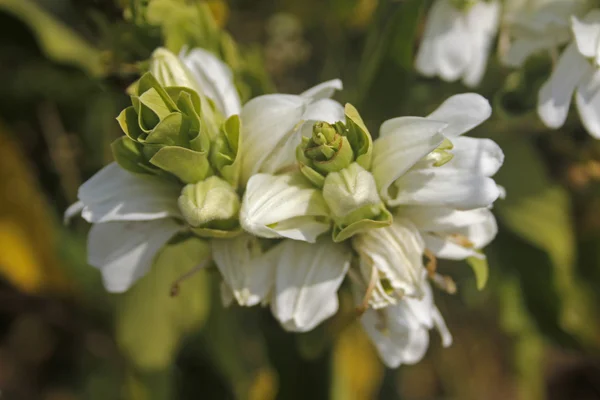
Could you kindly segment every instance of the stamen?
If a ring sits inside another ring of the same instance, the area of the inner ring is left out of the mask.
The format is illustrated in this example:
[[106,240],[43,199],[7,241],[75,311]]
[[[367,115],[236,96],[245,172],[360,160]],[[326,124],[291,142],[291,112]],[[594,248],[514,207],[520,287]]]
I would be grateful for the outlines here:
[[442,275],[436,273],[430,277],[435,284],[441,289],[445,291],[450,294],[455,294],[457,291],[457,287],[455,283],[451,277]]
[[372,267],[371,275],[369,283],[362,301],[360,305],[356,308],[357,316],[360,316],[366,312],[369,307],[369,301],[372,293],[377,283],[378,277],[377,271],[375,267]]
[[196,266],[189,271],[180,276],[172,285],[170,291],[170,297],[174,297],[178,295],[180,291],[180,284],[184,281],[190,278],[197,273],[209,265],[208,260],[205,261]]
[[425,265],[425,267],[427,270],[429,277],[433,279],[437,269],[437,259],[433,253],[428,249],[425,249],[424,254],[428,259],[428,260]]

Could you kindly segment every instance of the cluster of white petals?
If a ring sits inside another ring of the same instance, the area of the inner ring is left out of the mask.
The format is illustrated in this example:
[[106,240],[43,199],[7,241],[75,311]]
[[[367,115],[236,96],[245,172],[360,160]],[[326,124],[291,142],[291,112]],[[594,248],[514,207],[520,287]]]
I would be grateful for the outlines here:
[[[236,236],[210,238],[211,258],[222,277],[221,294],[226,305],[233,301],[243,306],[267,305],[285,330],[300,332],[309,331],[338,311],[338,291],[347,276],[358,302],[370,305],[360,320],[385,363],[391,367],[418,362],[423,356],[429,344],[429,330],[437,328],[446,347],[453,340],[433,300],[430,277],[423,264],[423,255],[452,259],[483,256],[480,250],[496,236],[496,222],[489,208],[502,193],[492,177],[503,163],[503,153],[494,141],[461,136],[488,119],[492,109],[485,98],[472,93],[453,96],[427,117],[400,117],[384,122],[371,148],[371,137],[363,146],[369,157],[358,158],[343,170],[329,173],[320,189],[298,171],[297,150],[304,137],[310,137],[317,122],[348,124],[343,106],[330,98],[342,86],[340,80],[327,81],[299,95],[274,94],[257,97],[241,105],[228,67],[205,50],[196,49],[180,55],[205,96],[209,97],[224,116],[239,115],[241,123],[240,137],[241,171],[238,192],[242,193],[239,222],[244,231]],[[68,217],[80,211],[83,218],[93,224],[88,241],[88,262],[101,270],[107,290],[123,293],[150,269],[156,253],[176,234],[190,229],[177,204],[183,185],[155,176],[133,174],[112,163],[87,181],[79,190],[79,202],[66,212]],[[470,52],[449,72],[473,83],[479,80],[485,60],[472,61]],[[345,236],[336,236],[334,226],[345,226],[349,215],[364,219],[370,212],[387,217],[357,227]],[[460,34],[469,36],[473,17],[466,17]],[[473,5],[471,14],[482,8],[496,8],[493,2]],[[487,50],[488,43],[473,43],[474,48]],[[431,42],[437,50],[446,44]],[[436,7],[449,7],[445,0]]]

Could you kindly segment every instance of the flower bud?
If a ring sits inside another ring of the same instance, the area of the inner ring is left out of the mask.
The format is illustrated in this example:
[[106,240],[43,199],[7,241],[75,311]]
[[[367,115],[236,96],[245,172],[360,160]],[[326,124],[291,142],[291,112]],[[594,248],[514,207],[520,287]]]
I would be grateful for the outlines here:
[[301,171],[316,187],[323,187],[325,177],[330,173],[340,171],[355,162],[365,168],[369,168],[371,155],[372,138],[355,108],[348,104],[345,108],[346,123],[337,122],[333,125],[326,122],[316,122],[313,126],[312,137],[302,137],[302,142],[297,149],[296,156]]
[[330,209],[335,224],[333,232],[333,239],[337,242],[344,240],[361,231],[391,225],[392,217],[383,204],[378,194],[374,178],[371,174],[357,163],[353,163],[340,171],[328,174],[324,181],[323,194],[325,201]]
[[194,232],[201,236],[208,237],[228,237],[237,234],[239,230],[238,214],[240,206],[240,201],[238,195],[233,187],[223,179],[215,176],[211,176],[205,180],[194,184],[189,184],[184,187],[178,200],[178,204],[181,212],[185,220],[190,226]]
[[[146,73],[134,86],[131,98],[132,105],[121,112],[117,119],[126,136],[113,142],[113,153],[120,166],[132,172],[162,175],[173,175],[184,183],[195,183],[215,173],[209,162],[210,142],[218,133],[217,126],[219,122],[214,119],[216,115],[209,102],[194,90],[184,86],[162,86],[151,73]],[[171,55],[165,49],[157,54],[168,54],[163,58],[170,60]],[[173,72],[171,77],[178,73]],[[158,65],[156,60],[153,65]]]
[[157,48],[152,54],[150,61],[150,65],[149,70],[161,85],[167,87],[176,86],[189,88],[197,92],[201,92],[198,85],[188,69],[183,63],[177,55],[164,48]]

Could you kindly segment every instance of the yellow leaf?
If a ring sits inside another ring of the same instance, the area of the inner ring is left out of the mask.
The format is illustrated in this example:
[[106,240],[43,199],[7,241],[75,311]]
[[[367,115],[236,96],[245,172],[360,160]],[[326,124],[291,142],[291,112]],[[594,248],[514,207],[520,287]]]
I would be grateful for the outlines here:
[[30,293],[67,290],[68,284],[57,260],[54,238],[56,233],[52,227],[53,222],[43,195],[19,148],[9,137],[0,123],[0,274],[20,290]]
[[359,323],[354,323],[341,333],[334,347],[332,363],[333,377],[331,396],[332,400],[359,400],[376,398],[383,376],[384,368],[366,334]]

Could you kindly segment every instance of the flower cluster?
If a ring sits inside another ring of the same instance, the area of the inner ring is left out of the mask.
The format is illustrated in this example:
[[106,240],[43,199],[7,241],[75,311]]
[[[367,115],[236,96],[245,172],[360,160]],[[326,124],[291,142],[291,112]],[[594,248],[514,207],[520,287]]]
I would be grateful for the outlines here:
[[[591,2],[584,0],[509,0],[504,3],[505,11],[501,11],[500,2],[493,0],[436,0],[431,8],[416,61],[416,69],[425,76],[438,76],[447,81],[461,80],[468,86],[477,86],[483,77],[493,41],[500,26],[504,27],[499,46],[502,63],[512,67],[523,67],[528,58],[543,51],[549,52],[554,60],[553,73],[539,90],[537,111],[544,124],[550,128],[557,129],[563,126],[567,118],[571,102],[574,95],[578,113],[585,128],[594,138],[600,138],[600,93],[597,82],[600,65],[600,52],[598,48],[600,37],[600,9],[590,9]],[[563,47],[562,54],[558,57],[558,50]]]
[[423,259],[484,257],[481,251],[496,235],[496,222],[489,208],[503,193],[492,178],[503,162],[503,152],[493,140],[461,136],[486,120],[492,114],[488,101],[474,93],[453,96],[427,117],[399,117],[384,122],[375,141],[357,111],[350,103],[343,106],[330,97],[343,86],[339,80],[326,81],[299,95],[275,94],[256,97],[241,106],[228,67],[209,53],[198,48],[178,56],[159,48],[150,60],[150,71],[131,87],[131,105],[117,118],[125,135],[112,144],[115,160],[80,187],[79,201],[67,211],[67,218],[79,212],[92,225],[88,240],[88,262],[101,270],[107,291],[124,292],[150,269],[157,252],[176,235],[193,235],[206,241],[211,247],[210,260],[198,260],[198,264],[211,263],[220,271],[223,303],[235,302],[241,306],[268,305],[274,316],[287,331],[308,332],[338,311],[338,290],[345,280],[356,298],[362,324],[388,367],[420,361],[428,346],[430,329],[437,328],[446,347],[453,340],[434,301],[430,282],[444,281],[430,262],[426,268]]

